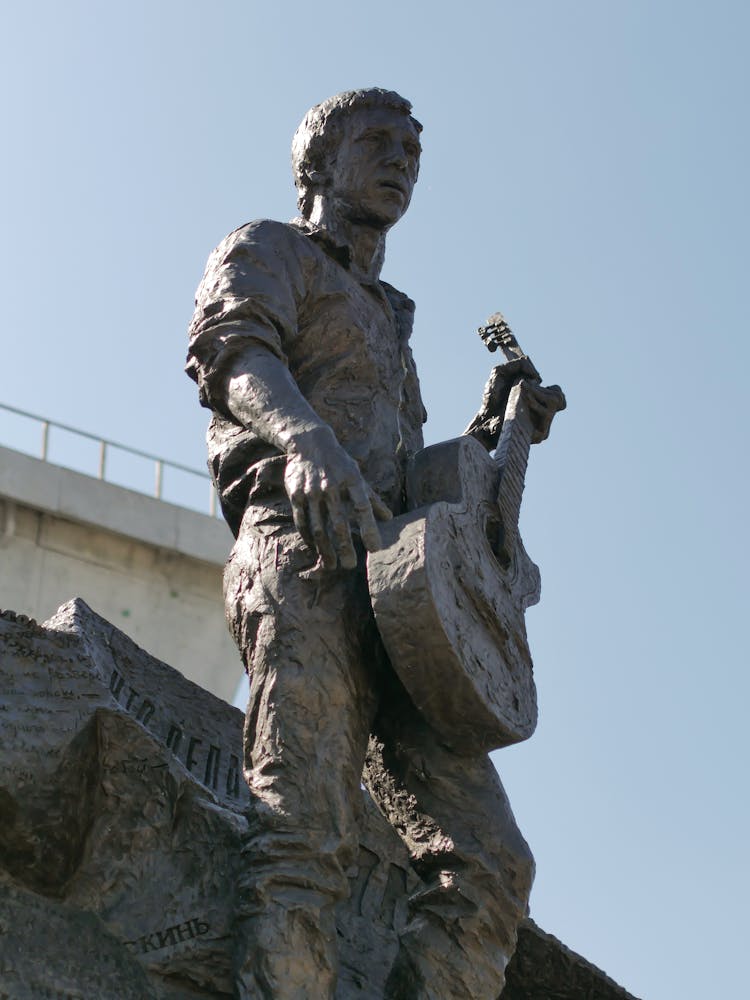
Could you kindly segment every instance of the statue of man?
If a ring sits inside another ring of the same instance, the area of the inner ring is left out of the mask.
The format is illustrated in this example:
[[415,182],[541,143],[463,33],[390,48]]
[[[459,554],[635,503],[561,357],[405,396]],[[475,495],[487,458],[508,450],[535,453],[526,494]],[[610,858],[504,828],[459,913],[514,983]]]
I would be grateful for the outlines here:
[[424,411],[409,341],[415,304],[380,278],[387,232],[407,211],[419,170],[421,125],[411,116],[411,104],[394,93],[376,88],[342,93],[309,110],[293,138],[292,159],[301,216],[288,224],[265,220],[244,225],[227,237],[211,255],[197,294],[187,368],[212,416],[208,432],[209,463],[226,519],[237,540],[225,569],[226,614],[249,675],[250,690],[245,729],[244,771],[253,799],[239,902],[237,986],[240,997],[315,1000],[334,997],[337,975],[334,905],[348,894],[347,868],[355,861],[361,780],[406,844],[425,888],[409,901],[409,918],[385,992],[391,998],[497,999],[528,901],[534,861],[516,825],[497,774],[487,755],[467,756],[448,749],[414,708],[385,654],[371,610],[365,571],[366,551],[380,547],[378,522],[404,511],[405,463],[422,445]]

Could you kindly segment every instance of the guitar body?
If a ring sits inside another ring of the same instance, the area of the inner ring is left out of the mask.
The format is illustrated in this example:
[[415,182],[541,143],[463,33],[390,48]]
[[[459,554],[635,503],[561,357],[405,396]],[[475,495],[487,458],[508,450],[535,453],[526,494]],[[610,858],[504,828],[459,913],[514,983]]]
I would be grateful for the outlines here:
[[473,437],[465,436],[419,451],[410,464],[407,489],[410,511],[381,525],[384,548],[368,555],[368,581],[376,622],[392,664],[418,709],[448,745],[460,752],[484,752],[528,739],[536,727],[537,707],[532,661],[527,641],[524,610],[539,600],[539,572],[527,555],[516,530],[512,535],[511,552],[504,534],[498,496],[502,467]]

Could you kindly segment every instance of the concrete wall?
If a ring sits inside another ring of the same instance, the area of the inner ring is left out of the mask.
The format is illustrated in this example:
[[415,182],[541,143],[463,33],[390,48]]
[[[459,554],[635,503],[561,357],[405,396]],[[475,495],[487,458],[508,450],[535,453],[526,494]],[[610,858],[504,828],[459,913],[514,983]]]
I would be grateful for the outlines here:
[[43,621],[70,598],[79,597],[149,652],[213,693],[231,702],[243,670],[224,620],[220,573],[232,543],[231,534],[221,521],[0,447],[0,608],[13,610]]

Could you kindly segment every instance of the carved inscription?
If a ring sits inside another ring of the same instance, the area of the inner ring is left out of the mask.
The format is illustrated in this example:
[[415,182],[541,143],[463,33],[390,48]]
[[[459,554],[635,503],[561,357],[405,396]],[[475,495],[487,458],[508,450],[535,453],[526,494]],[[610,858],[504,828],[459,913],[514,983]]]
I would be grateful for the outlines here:
[[175,947],[180,944],[207,934],[210,929],[208,922],[199,918],[191,918],[183,922],[170,926],[165,929],[146,934],[134,940],[124,942],[132,954],[145,954]]
[[360,843],[356,875],[351,879],[350,904],[352,910],[357,916],[377,919],[390,929],[396,929],[399,906],[403,904],[408,894],[407,873],[404,868],[396,864],[390,863],[383,868],[381,857]]
[[221,756],[221,751],[219,747],[212,745],[209,748],[206,764],[204,779],[204,784],[214,789],[217,789],[218,780],[219,764]]
[[197,762],[197,757],[195,756],[196,748],[203,742],[200,738],[194,737],[189,738],[187,754],[185,761],[185,765],[188,771],[192,772]]
[[168,749],[172,750],[173,754],[177,755],[179,750],[180,744],[182,740],[182,730],[177,726],[173,724],[170,724],[166,740],[166,745]]
[[240,766],[239,755],[222,751],[222,747],[201,737],[185,732],[181,725],[171,720],[161,724],[163,712],[157,713],[157,706],[129,683],[120,671],[113,669],[109,684],[109,690],[119,703],[142,724],[148,728],[206,787],[232,798],[240,799]]
[[230,754],[229,767],[226,779],[226,794],[235,798],[239,798],[240,792],[240,781],[239,783],[240,768],[239,757],[235,754]]
[[208,697],[201,711],[195,707],[199,689],[163,663],[154,659],[96,616],[80,601],[73,601],[43,626],[36,626],[21,616],[0,614],[0,638],[4,654],[0,679],[0,718],[6,743],[10,740],[13,751],[4,762],[7,788],[16,791],[55,771],[68,745],[68,733],[80,730],[100,707],[117,705],[168,749],[193,777],[232,810],[250,798],[241,771],[242,714],[219,699]]

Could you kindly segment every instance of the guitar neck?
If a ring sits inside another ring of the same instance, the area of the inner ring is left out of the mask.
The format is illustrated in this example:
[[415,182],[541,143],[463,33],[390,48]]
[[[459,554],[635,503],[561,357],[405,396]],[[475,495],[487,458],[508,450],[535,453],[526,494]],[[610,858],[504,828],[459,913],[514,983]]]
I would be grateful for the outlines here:
[[501,469],[497,501],[503,526],[503,550],[508,562],[513,556],[518,535],[518,525],[533,428],[524,386],[525,379],[519,377],[510,393],[500,436],[495,453],[495,458]]
[[506,561],[510,562],[515,551],[518,534],[518,522],[532,437],[532,424],[525,389],[526,384],[539,384],[541,380],[537,372],[521,348],[502,314],[496,312],[478,332],[488,349],[493,352],[499,349],[507,362],[526,361],[527,374],[518,376],[509,395],[500,436],[495,451],[495,457],[501,469],[499,491],[497,501],[503,525],[502,551]]

